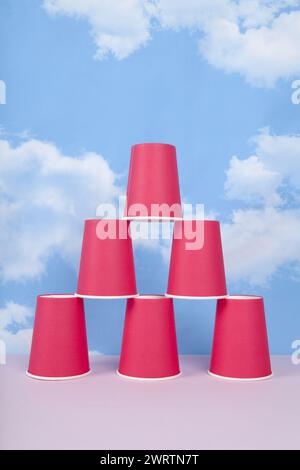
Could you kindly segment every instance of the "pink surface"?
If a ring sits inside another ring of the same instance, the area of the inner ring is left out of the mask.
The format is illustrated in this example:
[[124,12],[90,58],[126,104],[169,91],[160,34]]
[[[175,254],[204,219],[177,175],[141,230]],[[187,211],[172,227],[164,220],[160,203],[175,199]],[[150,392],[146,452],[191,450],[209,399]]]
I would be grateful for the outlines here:
[[6,366],[0,366],[1,383],[0,388],[0,445],[1,449],[162,449],[300,449],[299,425],[300,421],[299,393],[300,387],[300,366],[293,365],[289,356],[272,357],[273,379],[259,382],[227,382],[212,378],[206,374],[210,358],[203,356],[183,356],[181,360],[182,376],[174,380],[153,382],[142,382],[123,379],[114,374],[118,364],[118,357],[95,357],[91,362],[92,374],[84,378],[62,382],[45,382],[29,379],[25,374],[28,357],[9,357]]
[[216,375],[239,378],[258,378],[268,376],[272,373],[269,354],[267,331],[265,319],[263,298],[252,296],[234,296],[227,298],[218,300],[211,360],[210,371]]
[[142,296],[132,299],[128,299],[126,313],[119,369],[120,373],[127,376],[150,378],[163,378],[173,376],[180,373],[179,366],[173,304],[173,300],[162,296]]

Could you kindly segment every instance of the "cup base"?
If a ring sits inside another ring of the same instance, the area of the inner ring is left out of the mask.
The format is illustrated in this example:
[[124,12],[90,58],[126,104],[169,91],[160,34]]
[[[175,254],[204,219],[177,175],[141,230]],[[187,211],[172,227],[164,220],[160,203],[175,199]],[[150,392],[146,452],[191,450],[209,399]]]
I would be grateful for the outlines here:
[[227,298],[227,295],[215,296],[188,296],[178,295],[167,293],[164,295],[169,298],[181,299],[200,300],[207,300],[218,299],[222,299]]
[[94,299],[124,299],[138,297],[139,294],[124,295],[118,296],[98,296],[81,294],[75,293],[74,295],[77,297],[81,298]]
[[270,379],[273,375],[273,373],[270,374],[266,376],[251,378],[243,378],[223,376],[216,374],[215,374],[208,370],[207,373],[213,377],[223,380],[230,381],[243,381],[247,382],[254,381],[258,381]]
[[182,374],[181,371],[177,374],[170,376],[154,378],[129,376],[121,373],[120,373],[118,369],[116,372],[120,377],[131,380],[142,381],[160,381],[173,379],[178,377]]
[[55,381],[70,380],[74,379],[81,378],[90,374],[91,372],[91,370],[88,371],[82,374],[72,376],[58,377],[54,377],[40,376],[29,373],[31,372],[26,371],[26,375],[31,378],[38,380],[51,381]]

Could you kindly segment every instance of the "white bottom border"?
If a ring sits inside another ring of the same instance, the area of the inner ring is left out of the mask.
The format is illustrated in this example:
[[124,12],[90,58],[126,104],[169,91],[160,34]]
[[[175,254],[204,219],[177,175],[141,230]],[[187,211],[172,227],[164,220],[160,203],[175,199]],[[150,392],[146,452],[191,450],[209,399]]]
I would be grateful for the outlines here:
[[204,300],[219,299],[223,299],[227,298],[227,295],[217,296],[189,296],[175,295],[167,293],[164,295],[169,298],[185,299],[196,300]]
[[119,370],[116,370],[117,375],[118,375],[123,378],[131,380],[140,381],[162,381],[167,380],[174,379],[180,376],[182,373],[181,371],[177,374],[171,376],[155,378],[147,378],[130,376],[120,373]]
[[90,374],[91,372],[91,370],[90,370],[85,373],[79,375],[62,377],[55,377],[39,376],[29,373],[31,372],[26,371],[26,375],[31,378],[38,380],[51,381],[59,381],[75,379],[84,377]]
[[126,295],[118,296],[97,296],[81,294],[75,293],[74,295],[77,297],[81,298],[94,299],[121,299],[134,298],[139,296],[139,294]]
[[273,376],[273,372],[269,375],[260,377],[252,378],[239,378],[223,376],[216,374],[215,374],[208,370],[207,373],[211,376],[222,380],[229,381],[252,382],[250,381],[260,381],[269,379]]

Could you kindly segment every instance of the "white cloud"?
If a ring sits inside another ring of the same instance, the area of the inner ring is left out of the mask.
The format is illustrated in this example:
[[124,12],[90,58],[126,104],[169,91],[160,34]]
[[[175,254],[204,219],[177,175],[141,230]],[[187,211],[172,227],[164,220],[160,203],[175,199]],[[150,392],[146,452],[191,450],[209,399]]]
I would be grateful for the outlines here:
[[282,180],[281,174],[266,168],[256,155],[254,155],[244,160],[240,160],[235,156],[231,158],[229,168],[227,171],[227,179],[225,185],[225,195],[230,199],[238,199],[245,202],[264,203],[271,205],[278,204],[281,202],[281,198],[277,191],[278,187]]
[[300,188],[300,134],[292,135],[272,135],[268,129],[263,129],[253,140],[256,146],[256,154],[258,158],[265,166],[271,170],[281,174],[282,178],[286,180],[293,188],[299,190]]
[[273,20],[283,9],[287,9],[289,7],[295,7],[299,6],[299,0],[239,0],[236,4],[236,10],[237,14],[240,19],[243,28],[247,28],[263,26],[270,24]]
[[29,352],[32,334],[32,328],[29,327],[29,322],[32,318],[33,314],[32,309],[16,303],[12,301],[8,301],[4,308],[0,308],[0,339],[5,343],[6,349],[6,353],[11,353],[20,354]]
[[251,84],[270,87],[279,79],[295,76],[300,73],[300,21],[299,0],[184,0],[103,0],[43,0],[46,11],[52,15],[61,14],[89,21],[97,49],[96,58],[102,58],[111,52],[118,60],[127,57],[150,40],[153,28],[168,29],[187,29],[194,32],[199,42],[200,53],[211,65],[230,73],[239,73]]
[[235,157],[231,159],[225,186],[226,195],[232,199],[245,202],[248,207],[234,210],[229,223],[223,224],[222,231],[225,259],[228,276],[231,280],[237,282],[241,281],[256,285],[263,285],[268,283],[281,267],[289,266],[297,279],[299,278],[300,260],[300,210],[294,205],[300,186],[300,136],[294,135],[271,135],[269,130],[265,130],[252,139],[256,146],[254,155],[244,160],[240,160]]
[[62,14],[72,17],[85,19],[90,23],[92,35],[97,47],[96,58],[101,58],[110,53],[114,55],[117,59],[123,59],[131,54],[140,47],[148,42],[150,38],[149,27],[150,29],[150,20],[147,14],[147,7],[148,1],[133,0],[44,0],[44,6],[51,15]]
[[298,270],[300,266],[300,210],[288,209],[281,210],[269,207],[270,208],[237,210],[233,212],[231,223],[222,224],[222,236],[226,269],[229,279],[235,282],[240,281],[255,285],[266,285],[278,271],[282,267],[291,265]]
[[0,245],[6,249],[0,251],[0,274],[3,281],[17,281],[37,277],[44,273],[49,256],[57,253],[77,268],[78,257],[80,250],[84,218],[93,217],[99,203],[110,201],[120,193],[120,189],[117,185],[117,177],[110,168],[106,160],[99,154],[86,152],[78,158],[73,158],[62,153],[55,145],[37,140],[31,140],[14,147],[6,140],[0,140]]
[[231,158],[229,167],[226,172],[227,178],[225,184],[225,195],[230,199],[235,199],[251,203],[261,203],[267,205],[283,205],[287,203],[289,197],[295,196],[300,189],[300,135],[271,135],[269,129],[264,129],[256,136],[252,140],[255,145],[255,154],[243,160],[240,159],[235,156]]
[[188,0],[184,2],[180,0],[156,0],[156,14],[162,27],[174,29],[189,28],[200,36],[199,49],[203,57],[212,65],[227,72],[235,72],[241,74],[250,83],[261,86],[272,86],[280,78],[293,76],[300,73],[300,51],[298,45],[300,41],[300,11],[293,10],[300,5],[299,0],[242,0],[238,1],[228,0]]
[[243,30],[238,23],[224,19],[217,19],[206,28],[206,33],[199,43],[200,51],[210,64],[227,72],[236,72],[244,76],[249,83],[256,85],[269,87],[273,86],[278,79],[291,77],[300,74],[300,11],[284,13],[277,17],[267,26]]

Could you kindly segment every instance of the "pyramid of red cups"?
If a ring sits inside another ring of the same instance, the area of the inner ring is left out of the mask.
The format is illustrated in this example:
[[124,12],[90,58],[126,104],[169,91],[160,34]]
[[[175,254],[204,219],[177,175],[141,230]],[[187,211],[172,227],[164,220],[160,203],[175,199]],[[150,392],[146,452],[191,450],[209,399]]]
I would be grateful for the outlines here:
[[[227,291],[222,248],[220,225],[218,221],[201,219],[184,219],[182,210],[175,147],[168,144],[146,143],[132,146],[124,217],[117,219],[89,219],[85,221],[77,289],[75,294],[46,294],[37,296],[37,300],[31,350],[27,375],[35,379],[60,380],[82,377],[90,373],[84,307],[84,299],[127,299],[126,311],[118,374],[124,378],[140,380],[159,380],[177,378],[181,373],[178,355],[173,299],[216,299],[217,304],[212,351],[208,374],[218,378],[232,380],[259,380],[268,378],[272,375],[264,310],[263,298],[255,295],[229,295]],[[174,221],[173,235],[167,292],[163,295],[142,295],[137,292],[130,225],[131,221]]]

